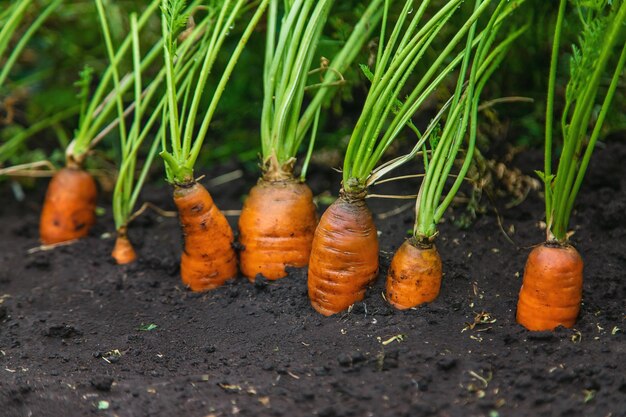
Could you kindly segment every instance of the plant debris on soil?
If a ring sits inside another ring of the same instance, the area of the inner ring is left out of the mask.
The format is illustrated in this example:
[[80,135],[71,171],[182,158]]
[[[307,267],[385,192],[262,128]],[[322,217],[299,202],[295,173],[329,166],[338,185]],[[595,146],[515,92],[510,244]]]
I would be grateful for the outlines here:
[[[177,220],[147,212],[129,228],[141,260],[129,266],[118,267],[110,257],[114,236],[108,201],[101,197],[100,205],[108,209],[88,238],[49,251],[27,252],[38,245],[38,217],[44,192],[31,192],[22,204],[15,201],[6,186],[0,196],[0,416],[259,416],[577,416],[626,417],[626,279],[626,224],[623,220],[626,207],[626,145],[611,142],[596,152],[573,218],[573,241],[585,260],[584,299],[579,320],[573,329],[558,328],[555,332],[528,332],[515,322],[516,303],[527,253],[546,236],[542,222],[543,200],[535,190],[518,207],[490,209],[466,229],[456,227],[453,220],[463,214],[463,206],[450,211],[437,242],[445,266],[441,295],[431,304],[402,312],[392,309],[383,298],[385,277],[393,252],[403,242],[414,221],[413,207],[393,211],[405,202],[369,199],[380,233],[380,276],[363,301],[346,312],[326,319],[313,310],[307,297],[306,270],[291,270],[287,278],[272,282],[259,277],[254,285],[240,277],[220,289],[200,294],[185,290],[179,278],[180,232]],[[255,178],[250,175],[209,189],[221,209],[237,211]],[[340,174],[317,166],[308,181],[316,196],[328,191],[336,196]],[[510,164],[528,175],[541,166],[540,151],[520,152]],[[165,209],[173,209],[169,188],[150,186],[143,197]],[[410,182],[389,187],[390,192],[410,194],[418,187]],[[208,178],[240,168],[234,163],[212,169]],[[228,217],[234,228],[238,217]]]

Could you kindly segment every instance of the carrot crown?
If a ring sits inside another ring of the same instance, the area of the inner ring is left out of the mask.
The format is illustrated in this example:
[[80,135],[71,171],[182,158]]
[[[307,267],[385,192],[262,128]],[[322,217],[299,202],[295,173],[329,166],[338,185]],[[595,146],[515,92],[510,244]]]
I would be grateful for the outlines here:
[[[266,171],[286,171],[287,175],[291,175],[296,154],[309,130],[313,127],[307,157],[301,175],[303,179],[314,144],[321,107],[338,89],[334,88],[344,82],[342,74],[352,62],[382,16],[380,6],[383,0],[373,0],[365,11],[341,50],[329,60],[323,61],[321,67],[311,70],[312,63],[328,16],[335,0],[293,0],[285,3],[283,16],[279,28],[278,9],[279,0],[270,0],[264,72],[264,98],[261,122],[261,135],[263,164]],[[317,93],[302,113],[306,91],[317,89]],[[322,76],[321,83],[307,86],[308,77],[314,73]]]
[[[564,244],[568,239],[568,227],[575,200],[581,185],[592,154],[600,133],[626,62],[626,44],[624,37],[626,30],[626,1],[599,2],[579,1],[575,2],[582,26],[579,46],[574,46],[570,66],[570,75],[566,88],[564,109],[561,118],[561,133],[563,141],[563,146],[556,173],[552,172],[553,124],[557,65],[560,40],[566,8],[566,0],[561,0],[557,20],[552,50],[546,113],[545,144],[545,166],[543,172],[537,172],[545,184],[545,194],[547,233],[547,240],[556,240]],[[594,113],[602,79],[605,73],[612,69],[610,84],[601,100],[602,104],[589,138],[587,139],[591,118]],[[610,66],[611,59],[616,49],[620,50],[618,61]]]
[[[168,150],[167,140],[162,141],[163,150],[160,154],[165,162],[167,178],[170,183],[187,184],[194,182],[193,168],[200,151],[214,113],[236,63],[253,31],[268,5],[269,0],[262,0],[254,7],[255,11],[231,55],[212,95],[205,114],[200,114],[200,103],[210,74],[223,44],[238,18],[246,9],[247,0],[231,0],[211,1],[208,5],[204,6],[209,24],[199,40],[200,58],[192,61],[188,76],[196,81],[188,84],[179,89],[175,80],[180,76],[181,66],[176,66],[176,57],[178,53],[178,38],[187,21],[184,0],[162,0],[162,23],[164,64],[166,72],[166,104],[161,123],[169,127],[170,146]],[[200,128],[196,130],[196,120],[200,119]]]
[[[416,10],[412,0],[407,0],[391,32],[386,33],[391,0],[386,0],[377,56],[373,70],[362,65],[363,72],[371,81],[371,87],[356,125],[351,136],[344,161],[343,174],[343,187],[348,192],[359,192],[371,185],[373,181],[392,169],[409,160],[420,150],[432,132],[432,128],[422,133],[413,124],[411,119],[426,100],[442,82],[463,60],[464,52],[456,52],[457,48],[489,4],[490,0],[481,1],[469,17],[450,39],[442,39],[442,30],[462,4],[464,0],[450,0],[433,13],[429,19],[425,18],[430,1],[423,1]],[[406,125],[416,134],[417,142],[412,153],[385,164],[374,170],[387,149],[398,137]],[[411,74],[416,70],[428,51],[434,44],[436,38],[444,47],[417,77],[411,78]],[[400,97],[406,90],[409,79],[419,79],[416,85],[410,88],[405,100]]]

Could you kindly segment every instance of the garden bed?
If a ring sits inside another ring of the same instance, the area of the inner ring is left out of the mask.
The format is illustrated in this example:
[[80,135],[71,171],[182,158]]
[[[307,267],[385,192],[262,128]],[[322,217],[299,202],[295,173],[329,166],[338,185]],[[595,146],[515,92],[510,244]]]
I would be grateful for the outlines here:
[[[273,283],[260,279],[254,285],[241,278],[218,290],[198,295],[183,288],[177,271],[181,242],[177,220],[148,214],[135,221],[130,232],[142,260],[127,267],[116,266],[109,256],[114,239],[102,237],[113,229],[109,213],[102,218],[86,240],[48,252],[26,253],[38,245],[37,230],[42,192],[29,194],[25,202],[17,204],[5,186],[0,195],[0,408],[2,416],[63,416],[84,415],[121,416],[298,416],[302,415],[333,416],[624,416],[626,411],[626,375],[625,310],[626,227],[622,221],[626,207],[626,146],[614,143],[596,151],[572,224],[577,225],[573,239],[586,263],[582,312],[575,329],[530,333],[515,323],[515,309],[527,252],[546,234],[539,226],[544,203],[534,192],[519,206],[506,210],[501,204],[502,229],[492,209],[464,231],[449,222],[442,225],[438,245],[444,264],[444,279],[440,298],[432,304],[401,313],[393,309],[382,298],[386,270],[394,250],[400,245],[414,222],[412,209],[376,221],[380,231],[381,273],[376,284],[351,311],[325,319],[311,308],[306,295],[306,270],[293,270],[288,278]],[[209,188],[221,209],[241,209],[241,199],[255,180],[251,174],[235,181]],[[314,194],[338,190],[339,173],[317,167],[310,174]],[[173,208],[168,187],[149,187],[144,198],[166,208]],[[518,155],[513,164],[529,174],[542,165],[540,152]],[[387,213],[404,202],[369,199],[375,214]],[[215,169],[208,178],[239,167],[229,164]],[[409,193],[415,188],[397,185],[384,191]],[[514,244],[508,241],[502,230],[509,232]],[[474,325],[476,316],[482,313],[482,321]]]

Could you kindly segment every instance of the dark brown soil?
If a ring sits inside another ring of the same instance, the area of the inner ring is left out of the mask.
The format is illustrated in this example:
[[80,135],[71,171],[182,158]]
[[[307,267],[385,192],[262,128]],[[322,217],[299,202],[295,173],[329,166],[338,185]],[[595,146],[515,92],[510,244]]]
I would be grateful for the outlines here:
[[[37,246],[37,225],[42,191],[31,193],[23,204],[15,202],[5,185],[0,194],[0,413],[4,416],[265,416],[588,416],[626,416],[626,376],[625,309],[626,228],[623,221],[626,204],[626,146],[613,144],[597,151],[573,220],[576,232],[573,239],[586,262],[583,307],[575,329],[530,333],[515,323],[514,314],[524,263],[530,247],[545,236],[539,225],[543,208],[540,196],[533,194],[518,207],[501,211],[503,229],[510,232],[515,245],[505,238],[493,210],[479,217],[468,230],[460,230],[449,221],[442,225],[438,246],[444,262],[445,277],[441,294],[437,302],[406,312],[395,311],[381,298],[386,270],[393,252],[402,242],[413,221],[412,209],[376,222],[381,232],[381,276],[364,301],[347,313],[326,319],[313,311],[306,296],[306,270],[293,270],[288,278],[270,284],[261,278],[254,286],[243,279],[207,294],[194,294],[182,287],[178,275],[180,236],[177,220],[146,214],[129,231],[142,259],[134,265],[119,268],[108,258],[112,246],[110,213],[104,216],[89,237],[71,246],[27,255],[27,250]],[[250,176],[210,189],[222,209],[237,209],[254,179]],[[338,173],[320,168],[310,178],[314,194],[337,190]],[[540,152],[523,153],[513,162],[528,174],[540,166]],[[167,208],[173,208],[166,187],[153,187],[145,198]],[[385,213],[404,202],[369,200],[375,213]],[[487,313],[494,322],[468,326],[480,312]],[[231,164],[212,171],[209,177],[238,168]],[[413,193],[412,185],[390,191]]]

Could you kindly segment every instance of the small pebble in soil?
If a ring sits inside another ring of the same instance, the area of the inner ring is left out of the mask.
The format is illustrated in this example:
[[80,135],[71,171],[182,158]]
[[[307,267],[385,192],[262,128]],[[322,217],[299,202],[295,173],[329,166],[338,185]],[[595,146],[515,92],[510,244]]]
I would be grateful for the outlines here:
[[73,326],[69,325],[62,324],[60,325],[54,325],[49,327],[45,333],[46,336],[54,338],[70,338],[76,336],[82,335],[82,332]]
[[352,363],[355,364],[363,362],[367,359],[366,358],[363,354],[362,352],[357,351],[352,353],[351,354]]
[[326,367],[317,367],[313,368],[313,373],[317,376],[325,376],[329,374],[329,369]]
[[446,371],[450,370],[456,366],[457,361],[455,358],[447,357],[442,357],[444,358],[440,358],[437,362],[437,367],[441,370]]
[[255,289],[259,290],[260,291],[266,289],[268,285],[269,281],[265,277],[260,274],[256,274],[258,275],[255,278],[254,285]]
[[90,381],[91,386],[92,386],[97,390],[107,392],[111,390],[113,379],[112,377],[104,375],[97,375],[92,377]]
[[337,361],[339,365],[344,367],[348,367],[352,365],[352,358],[349,354],[345,353],[342,353],[337,356]]

